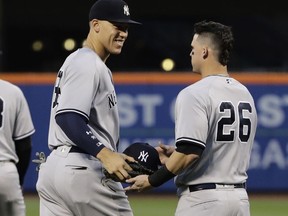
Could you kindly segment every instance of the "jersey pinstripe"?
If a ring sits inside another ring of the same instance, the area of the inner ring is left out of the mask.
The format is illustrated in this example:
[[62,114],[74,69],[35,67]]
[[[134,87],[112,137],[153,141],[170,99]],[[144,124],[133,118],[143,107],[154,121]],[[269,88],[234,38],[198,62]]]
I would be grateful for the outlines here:
[[35,131],[30,112],[26,99],[23,93],[19,87],[13,84],[3,80],[0,80],[0,161],[13,160],[16,164],[19,160],[15,150],[15,145],[14,140],[19,140],[27,137],[33,134]]
[[198,184],[205,183],[219,183],[234,184],[246,181],[250,155],[257,125],[257,114],[253,98],[246,87],[233,78],[221,76],[208,76],[182,90],[177,97],[175,108],[175,133],[176,143],[183,140],[204,149],[201,159],[196,163],[191,165],[175,178],[175,182],[177,186]]
[[119,119],[116,95],[113,83],[111,71],[109,69],[95,52],[87,48],[82,48],[69,55],[59,71],[58,74],[53,93],[48,142],[50,150],[51,149],[56,146],[65,145],[76,145],[65,134],[55,121],[55,115],[66,112],[74,112],[84,116],[88,121],[88,125],[95,137],[107,147],[112,150],[116,150],[119,139]]

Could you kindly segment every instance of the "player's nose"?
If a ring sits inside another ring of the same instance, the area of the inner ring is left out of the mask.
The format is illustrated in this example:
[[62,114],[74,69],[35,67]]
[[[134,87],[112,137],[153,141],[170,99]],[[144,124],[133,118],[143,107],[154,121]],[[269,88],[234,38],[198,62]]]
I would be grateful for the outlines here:
[[121,30],[119,33],[119,36],[122,38],[126,39],[128,36],[128,30],[124,31],[125,30]]

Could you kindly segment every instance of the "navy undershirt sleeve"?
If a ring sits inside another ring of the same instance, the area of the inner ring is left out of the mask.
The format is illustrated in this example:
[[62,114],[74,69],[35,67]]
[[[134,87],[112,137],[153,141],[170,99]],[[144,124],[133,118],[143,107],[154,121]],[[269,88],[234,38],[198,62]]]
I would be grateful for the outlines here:
[[90,129],[87,124],[87,119],[79,114],[71,112],[66,112],[68,113],[63,113],[56,115],[56,122],[61,128],[69,139],[75,143],[79,148],[92,155],[95,156],[105,147],[94,135]]
[[190,154],[196,154],[200,156],[201,156],[204,150],[205,149],[201,146],[195,145],[194,146],[192,142],[184,141],[179,141],[181,142],[177,142],[176,145],[177,148],[175,149],[176,151],[187,155]]

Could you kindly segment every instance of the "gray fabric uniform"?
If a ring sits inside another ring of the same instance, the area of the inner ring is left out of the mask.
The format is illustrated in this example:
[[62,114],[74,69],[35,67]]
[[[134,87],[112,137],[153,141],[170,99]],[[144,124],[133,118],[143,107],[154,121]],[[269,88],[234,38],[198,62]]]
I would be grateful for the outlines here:
[[[69,153],[70,145],[76,145],[65,134],[55,121],[55,115],[60,113],[69,112],[74,112],[84,116],[89,121],[88,125],[94,136],[108,148],[116,152],[119,139],[119,120],[116,95],[111,72],[95,52],[88,48],[82,48],[69,55],[60,70],[55,84],[55,88],[59,88],[61,93],[55,90],[52,100],[48,145],[52,152],[48,157],[46,163],[42,164],[40,168],[37,184],[37,188],[40,198],[40,212],[41,216],[64,215],[75,215],[79,216],[90,215],[126,215],[132,215],[132,211],[123,188],[121,184],[104,178],[102,165],[99,160],[90,155],[81,153]],[[60,146],[55,150],[56,146]]]
[[[14,215],[21,216],[25,216],[25,208],[23,196],[19,180],[18,172],[15,164],[18,163],[19,159],[16,153],[14,141],[22,139],[32,135],[35,131],[29,109],[27,102],[20,88],[6,81],[0,80],[0,215],[4,215],[6,214],[10,216]],[[6,208],[6,213],[4,212],[4,208]]]
[[[175,214],[180,216],[193,215],[204,216],[211,215],[245,215],[249,215],[249,202],[246,190],[242,188],[233,188],[229,184],[237,184],[246,182],[251,150],[254,140],[257,124],[257,114],[253,99],[246,87],[233,78],[221,76],[209,76],[182,90],[179,94],[176,101],[175,116],[175,127],[176,141],[187,140],[192,145],[205,147],[205,149],[199,161],[187,168],[179,175],[175,179],[175,183],[178,187],[179,203]],[[202,190],[194,192],[190,192],[187,186],[192,185],[202,184],[205,183],[217,183],[217,189]],[[228,214],[224,214],[228,209],[232,210]],[[214,205],[213,209],[206,207]],[[214,211],[210,212],[209,209]]]

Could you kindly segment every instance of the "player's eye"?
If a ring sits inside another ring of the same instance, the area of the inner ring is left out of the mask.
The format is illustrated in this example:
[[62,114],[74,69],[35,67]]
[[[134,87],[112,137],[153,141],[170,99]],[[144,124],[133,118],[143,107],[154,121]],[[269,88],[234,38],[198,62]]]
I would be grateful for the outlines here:
[[190,51],[191,55],[194,55],[194,48],[195,47],[191,46],[191,53]]
[[192,47],[190,54],[193,55],[194,55],[194,51]]
[[112,24],[119,30],[125,32],[127,32],[129,28],[129,25],[125,24],[115,23]]

